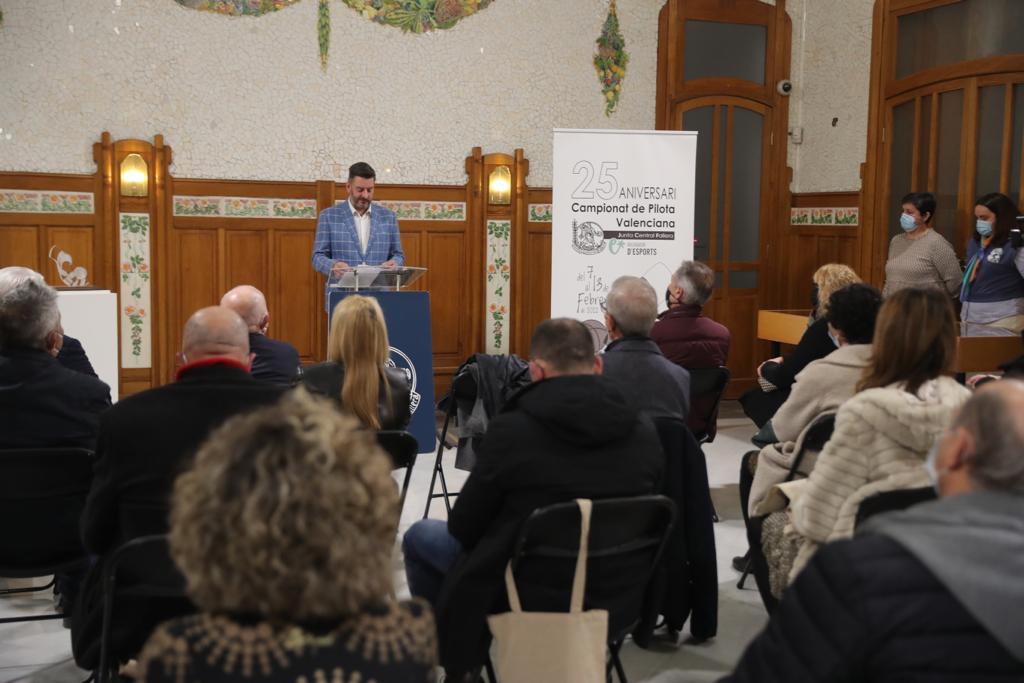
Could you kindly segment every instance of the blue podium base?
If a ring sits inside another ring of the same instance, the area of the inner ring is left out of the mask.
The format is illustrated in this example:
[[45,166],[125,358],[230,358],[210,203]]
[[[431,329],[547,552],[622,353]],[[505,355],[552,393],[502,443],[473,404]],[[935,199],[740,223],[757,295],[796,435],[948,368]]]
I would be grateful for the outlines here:
[[420,453],[431,452],[436,448],[435,403],[433,391],[432,342],[431,334],[429,293],[419,291],[364,291],[359,292],[343,291],[331,291],[328,300],[329,321],[336,305],[346,297],[355,294],[371,296],[377,299],[384,313],[391,350],[390,358],[394,365],[408,374],[412,382],[411,409],[412,416],[408,430],[417,440]]

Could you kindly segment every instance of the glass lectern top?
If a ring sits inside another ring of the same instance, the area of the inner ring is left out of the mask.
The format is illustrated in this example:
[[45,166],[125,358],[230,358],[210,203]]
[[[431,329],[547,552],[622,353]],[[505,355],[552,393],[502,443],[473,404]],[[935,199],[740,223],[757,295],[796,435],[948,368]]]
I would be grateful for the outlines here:
[[386,290],[399,291],[414,283],[426,272],[427,268],[415,267],[405,267],[385,268],[378,266],[369,266],[364,265],[353,267],[337,275],[332,274],[328,279],[328,288],[352,291],[369,290]]

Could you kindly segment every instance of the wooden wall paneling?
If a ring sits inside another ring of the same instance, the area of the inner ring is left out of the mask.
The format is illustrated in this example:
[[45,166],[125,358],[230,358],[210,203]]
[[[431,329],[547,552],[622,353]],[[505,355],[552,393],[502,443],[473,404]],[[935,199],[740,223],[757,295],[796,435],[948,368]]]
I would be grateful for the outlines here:
[[529,204],[551,204],[552,196],[550,188],[524,188],[523,197],[524,213],[513,236],[513,261],[512,272],[513,310],[514,330],[510,339],[511,351],[524,358],[528,357],[530,341],[533,331],[538,324],[550,316],[551,262],[551,236],[552,224],[548,222],[532,222],[528,220]]
[[186,229],[177,231],[171,263],[171,271],[166,276],[177,282],[177,308],[170,313],[169,321],[172,338],[177,338],[176,350],[180,350],[181,333],[187,320],[196,310],[217,303],[222,294],[220,283],[218,239],[218,231],[214,229]]
[[42,266],[44,262],[40,255],[40,249],[38,235],[41,228],[37,225],[0,224],[0,267],[13,266],[29,267],[41,272],[47,272]]
[[300,267],[303,261],[309,262],[315,234],[307,230],[274,230],[273,235],[273,270],[276,286],[271,289],[274,299],[270,310],[271,320],[270,336],[275,337],[283,336],[299,350],[301,363],[311,363],[323,360],[325,356],[320,351],[326,337],[326,328],[321,325],[327,320],[323,307],[323,279],[310,266]]
[[96,268],[94,249],[96,229],[93,225],[81,227],[46,225],[39,232],[42,242],[41,257],[45,264],[45,270],[41,270],[45,275],[48,282],[63,284],[56,265],[51,258],[56,258],[59,251],[64,251],[72,257],[73,261],[64,267],[66,271],[79,266],[86,268],[89,275],[89,283],[94,284],[96,275],[102,270]]
[[472,285],[465,271],[462,255],[467,246],[464,232],[427,231],[424,236],[425,262],[430,263],[430,281],[428,285],[431,305],[431,327],[436,383],[445,391],[455,371],[472,351],[468,344],[468,319],[465,313],[468,306],[468,290]]
[[271,274],[270,243],[273,238],[273,229],[254,229],[220,230],[218,235],[224,240],[224,270],[222,274],[221,294],[236,286],[245,284],[254,286],[264,292],[268,302],[282,298],[271,284]]

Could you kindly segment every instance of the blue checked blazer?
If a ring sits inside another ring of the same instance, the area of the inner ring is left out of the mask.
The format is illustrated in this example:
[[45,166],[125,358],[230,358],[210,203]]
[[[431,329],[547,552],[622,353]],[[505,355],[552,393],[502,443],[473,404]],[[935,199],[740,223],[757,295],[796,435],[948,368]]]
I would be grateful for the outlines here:
[[400,266],[404,266],[404,254],[401,246],[398,222],[394,212],[376,203],[372,205],[370,232],[365,253],[361,248],[354,222],[350,203],[346,201],[320,212],[312,255],[312,263],[315,270],[329,277],[334,261],[343,261],[352,266],[363,264],[376,265],[392,259]]

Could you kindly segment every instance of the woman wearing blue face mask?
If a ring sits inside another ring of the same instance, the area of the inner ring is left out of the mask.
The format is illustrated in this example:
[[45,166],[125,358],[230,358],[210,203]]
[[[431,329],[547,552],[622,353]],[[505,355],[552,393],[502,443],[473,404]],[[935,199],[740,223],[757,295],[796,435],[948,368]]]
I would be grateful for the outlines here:
[[948,241],[930,226],[936,209],[936,198],[930,193],[911,193],[903,197],[900,224],[902,232],[891,239],[885,271],[886,275],[882,296],[887,296],[900,290],[910,287],[940,289],[954,296],[960,288],[962,273],[954,250]]
[[961,317],[964,322],[1002,328],[1018,333],[1024,328],[1024,250],[1017,239],[1011,239],[1011,231],[1014,227],[1017,209],[1011,199],[1001,193],[991,193],[978,198],[974,211],[977,226],[967,248],[967,265],[962,281],[960,299],[963,303]]

